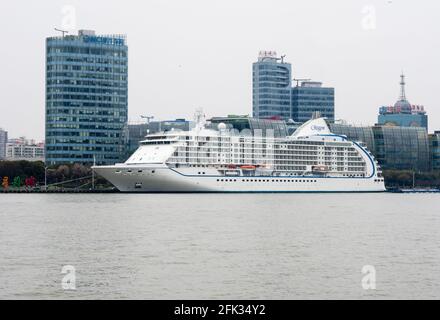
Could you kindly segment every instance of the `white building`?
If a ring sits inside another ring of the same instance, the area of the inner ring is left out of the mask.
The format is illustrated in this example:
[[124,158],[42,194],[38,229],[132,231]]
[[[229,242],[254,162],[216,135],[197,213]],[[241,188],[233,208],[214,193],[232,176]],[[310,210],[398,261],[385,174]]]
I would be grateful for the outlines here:
[[13,161],[19,160],[38,161],[44,161],[44,151],[45,147],[43,142],[37,143],[33,140],[27,140],[23,137],[17,139],[10,139],[6,145],[6,160]]

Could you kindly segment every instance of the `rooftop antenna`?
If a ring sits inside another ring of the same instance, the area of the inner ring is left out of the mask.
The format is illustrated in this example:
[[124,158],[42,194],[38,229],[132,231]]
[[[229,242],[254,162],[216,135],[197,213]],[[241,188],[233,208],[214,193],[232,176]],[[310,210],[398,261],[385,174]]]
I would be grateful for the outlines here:
[[405,87],[405,76],[402,70],[400,85],[401,86],[400,91],[400,95],[399,100],[403,101],[406,100]]
[[284,58],[286,57],[285,53],[284,55],[281,55],[280,60],[281,58],[281,63],[284,63]]
[[55,31],[57,31],[62,33],[62,37],[64,38],[65,34],[68,33],[69,33],[69,31],[56,28],[55,29],[54,27]]

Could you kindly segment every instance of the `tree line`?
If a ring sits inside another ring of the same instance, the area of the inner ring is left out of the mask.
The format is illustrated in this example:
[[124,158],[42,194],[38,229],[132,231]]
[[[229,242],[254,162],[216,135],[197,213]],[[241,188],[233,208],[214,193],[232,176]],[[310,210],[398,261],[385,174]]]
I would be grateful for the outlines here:
[[[71,184],[66,185],[66,187],[75,187],[85,182],[83,181],[74,182],[79,179],[91,177],[92,173],[91,167],[79,163],[71,164],[65,164],[57,166],[45,166],[44,162],[38,161],[24,161],[0,161],[0,180],[8,176],[9,185],[13,186],[13,181],[21,181],[23,186],[26,179],[33,177],[35,178],[37,185],[43,186],[45,182],[45,170],[46,172],[46,177],[48,185],[65,181],[74,180]],[[96,177],[96,183],[102,185],[107,184],[103,178]]]

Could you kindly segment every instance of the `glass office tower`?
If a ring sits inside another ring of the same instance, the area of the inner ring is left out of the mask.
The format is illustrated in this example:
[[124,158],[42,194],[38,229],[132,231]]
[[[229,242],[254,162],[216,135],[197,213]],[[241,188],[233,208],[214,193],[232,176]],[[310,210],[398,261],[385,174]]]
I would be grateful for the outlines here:
[[431,164],[432,170],[436,170],[436,171],[440,170],[440,131],[435,131],[434,134],[430,134],[429,136],[431,152]]
[[[323,117],[334,120],[335,106],[335,101],[334,88],[327,87],[323,87],[321,82],[314,82],[303,79],[293,79],[297,81],[297,87],[292,87],[292,75],[291,64],[284,61],[284,56],[278,57],[275,51],[260,51],[257,63],[253,63],[253,117],[261,119],[275,119],[303,123],[311,119],[313,114],[317,112]],[[298,85],[300,81],[302,85]]]
[[118,161],[124,152],[125,142],[124,133],[126,129],[128,101],[127,76],[128,72],[127,57],[128,50],[125,37],[121,35],[95,35],[94,31],[79,30],[78,35],[67,35],[60,37],[50,37],[46,39],[46,163],[53,165],[67,163],[75,163],[92,164],[96,159],[96,164],[112,164]]
[[283,58],[278,58],[275,51],[260,51],[257,63],[253,63],[253,117],[258,118],[275,118],[283,120],[291,120],[291,64],[283,62]]
[[292,119],[298,122],[303,123],[311,119],[313,114],[317,112],[323,117],[325,117],[330,120],[334,120],[335,104],[335,99],[334,88],[327,87],[323,87],[321,82],[304,81],[298,86],[292,88]]
[[412,170],[419,171],[429,171],[431,162],[429,141],[428,134],[425,128],[419,127],[403,127],[381,126],[374,126],[373,129],[375,140],[375,157],[384,169]]

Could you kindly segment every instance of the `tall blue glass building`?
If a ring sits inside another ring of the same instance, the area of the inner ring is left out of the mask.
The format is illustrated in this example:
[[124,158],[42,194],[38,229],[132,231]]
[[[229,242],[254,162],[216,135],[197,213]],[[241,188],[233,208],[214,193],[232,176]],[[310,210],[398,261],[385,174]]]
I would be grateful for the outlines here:
[[253,63],[253,116],[256,118],[278,118],[284,120],[291,120],[291,64],[283,62],[282,58],[277,58],[276,52],[270,51],[260,51],[257,62]]
[[335,101],[334,88],[326,87],[322,87],[322,82],[315,82],[305,81],[299,86],[292,88],[292,119],[302,123],[310,120],[315,112],[319,112],[320,115],[330,120],[334,120],[334,109]]
[[68,35],[61,37],[50,37],[46,39],[46,163],[51,165],[67,163],[75,163],[92,164],[95,158],[96,164],[112,164],[118,161],[124,152],[128,105],[128,90],[127,86],[128,64],[128,49],[125,37],[121,35],[96,35],[94,31],[79,30],[78,35]]
[[287,121],[291,119],[295,122],[303,123],[311,119],[313,114],[317,112],[331,120],[334,120],[334,88],[329,88],[323,87],[321,82],[304,81],[300,86],[292,87],[292,71],[291,64],[284,61],[284,57],[278,58],[275,51],[261,51],[257,62],[253,63],[253,117],[263,119],[269,119],[273,118]]

